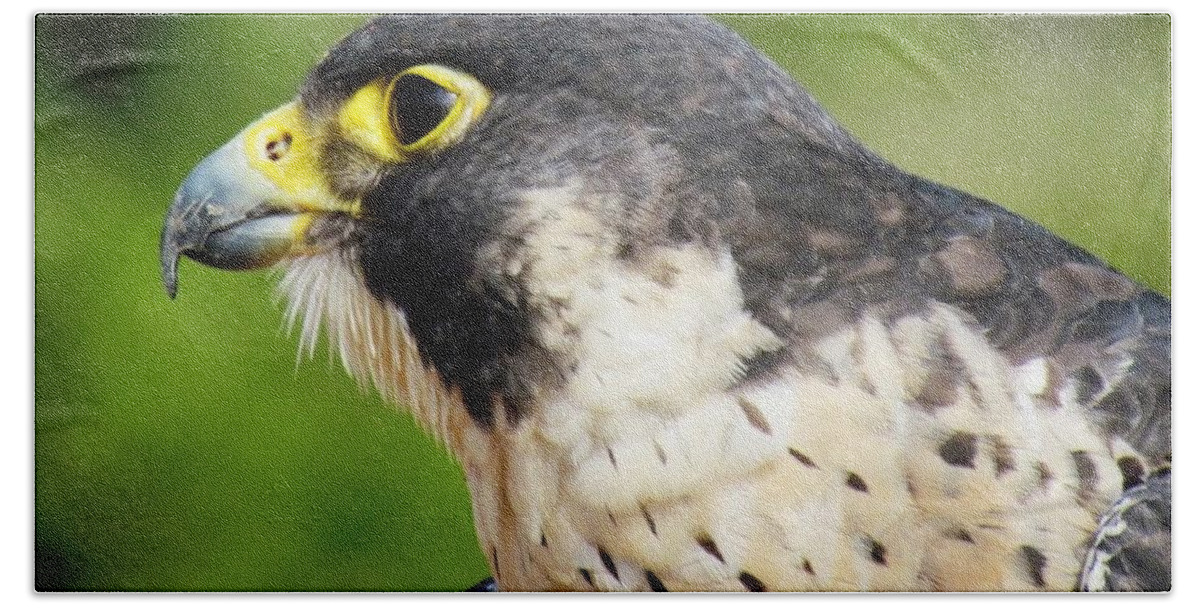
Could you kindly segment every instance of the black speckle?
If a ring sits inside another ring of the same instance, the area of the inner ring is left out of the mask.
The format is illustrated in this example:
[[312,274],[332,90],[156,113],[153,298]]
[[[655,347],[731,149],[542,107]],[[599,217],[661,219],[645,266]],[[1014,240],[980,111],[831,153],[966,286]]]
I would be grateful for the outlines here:
[[952,406],[958,397],[957,375],[948,370],[936,370],[930,374],[921,390],[913,399],[913,404],[927,413],[932,413],[941,408]]
[[769,435],[771,434],[771,429],[765,415],[752,403],[743,397],[739,397],[737,401],[745,417],[754,428],[763,433]]
[[1075,372],[1072,377],[1076,382],[1077,399],[1080,404],[1090,404],[1096,395],[1103,389],[1104,385],[1103,379],[1095,369],[1089,366],[1084,366]]
[[856,473],[851,472],[846,475],[846,484],[854,490],[866,493],[868,492],[868,488],[864,480]]
[[887,564],[886,549],[883,545],[873,538],[867,537],[867,548],[870,559],[877,564],[884,566],[888,565]]
[[804,454],[793,448],[789,448],[789,454],[803,465],[812,468],[818,468],[813,460]]
[[771,351],[761,351],[745,361],[745,370],[743,374],[741,382],[746,383],[765,376],[780,368],[781,365],[789,360],[790,355],[786,349],[778,349]]
[[1012,447],[997,437],[993,437],[991,441],[992,447],[992,455],[996,477],[1000,477],[1009,472],[1015,470],[1015,459],[1013,454]]
[[943,461],[952,466],[967,468],[974,468],[974,461],[977,451],[977,436],[970,433],[956,432],[940,445],[938,452]]
[[543,547],[548,547],[548,544],[547,539],[544,533],[542,533],[540,539],[540,545]]
[[579,572],[585,581],[589,586],[595,587],[592,572],[589,570],[584,568],[580,568]]
[[947,535],[952,538],[971,544],[975,544],[975,541],[968,531],[962,528],[950,531]]
[[1145,470],[1144,465],[1135,457],[1129,456],[1125,456],[1117,459],[1117,464],[1121,472],[1123,480],[1123,492],[1144,482]]
[[1039,485],[1044,489],[1048,489],[1053,476],[1048,467],[1044,462],[1038,462],[1035,466],[1035,471],[1037,472]]
[[1046,582],[1044,576],[1045,569],[1048,560],[1042,552],[1032,546],[1024,545],[1020,547],[1022,556],[1026,564],[1027,575],[1032,583],[1037,586],[1042,588],[1046,587]]
[[651,590],[655,592],[667,592],[668,590],[656,574],[649,570],[645,570],[645,576],[648,584]]
[[932,415],[942,408],[953,406],[958,400],[960,383],[966,375],[964,364],[944,338],[934,344],[929,363],[930,371],[917,395],[914,396],[913,405]]
[[700,545],[700,547],[719,561],[723,563],[725,562],[724,557],[711,537],[705,533],[696,538],[696,542]]
[[647,524],[649,529],[653,535],[657,536],[656,522],[645,507],[644,505],[641,505],[641,512]]
[[804,559],[802,563],[802,567],[805,572],[811,575],[815,575],[815,571],[811,563],[808,559]]
[[1093,496],[1097,480],[1097,468],[1094,462],[1087,452],[1082,450],[1076,450],[1071,453],[1075,465],[1077,477],[1079,481],[1079,485],[1077,492],[1079,499],[1084,501],[1088,500]]
[[656,442],[654,446],[655,448],[656,454],[661,464],[666,465],[667,463],[667,456],[663,448]]
[[606,447],[607,455],[611,465],[615,469],[617,469],[617,463],[614,452],[611,447]]
[[605,568],[615,579],[619,580],[619,576],[616,565],[611,556],[601,547],[596,547],[601,561]]
[[620,260],[629,260],[633,258],[635,254],[635,248],[631,242],[625,241],[618,244],[615,253],[616,257]]
[[743,571],[739,575],[739,580],[748,591],[755,592],[760,592],[767,591],[762,581],[747,572]]

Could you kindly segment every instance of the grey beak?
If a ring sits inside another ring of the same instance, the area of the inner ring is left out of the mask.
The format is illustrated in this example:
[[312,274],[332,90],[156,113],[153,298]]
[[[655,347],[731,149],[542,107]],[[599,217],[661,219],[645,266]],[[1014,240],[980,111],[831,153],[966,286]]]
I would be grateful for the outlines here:
[[279,207],[280,197],[275,187],[260,174],[249,167],[243,152],[240,138],[235,138],[198,164],[181,185],[166,216],[160,242],[160,258],[163,283],[169,296],[174,299],[178,285],[178,262],[181,254],[206,265],[222,269],[245,270],[268,266],[280,259],[292,249],[297,237],[296,223],[305,215]]

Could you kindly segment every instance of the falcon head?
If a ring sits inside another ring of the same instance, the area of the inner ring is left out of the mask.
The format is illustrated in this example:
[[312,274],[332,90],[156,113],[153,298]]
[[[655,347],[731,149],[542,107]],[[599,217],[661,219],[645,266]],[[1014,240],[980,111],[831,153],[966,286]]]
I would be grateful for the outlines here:
[[[481,543],[510,588],[834,589],[852,580],[862,589],[1060,589],[1082,587],[1162,588],[1169,577],[1169,480],[1119,501],[1121,486],[1145,488],[1145,471],[1170,475],[1170,304],[1072,245],[991,203],[904,172],[873,155],[843,130],[787,75],[731,32],[701,17],[639,16],[592,17],[407,16],[376,19],[335,47],[307,78],[297,99],[269,113],[199,164],[181,187],[166,219],[161,246],[163,280],[173,297],[180,254],[225,270],[279,266],[290,321],[300,324],[302,347],[311,350],[323,328],[351,374],[407,408],[460,458],[472,491]],[[821,532],[812,545],[844,551],[814,566],[776,539],[773,505],[797,515],[793,529]],[[809,497],[846,496],[836,527]],[[1088,523],[1112,504],[1112,515],[1094,536]],[[562,552],[537,572],[527,557]],[[670,565],[658,531],[678,542]],[[628,536],[592,526],[627,524]],[[1078,579],[1084,550],[1095,556]]]
[[[734,256],[748,289],[770,290],[764,279],[805,269],[806,254],[788,220],[809,212],[797,207],[799,191],[819,184],[805,175],[826,158],[874,162],[794,81],[735,34],[705,18],[673,16],[541,17],[406,16],[377,19],[344,40],[311,72],[295,100],[267,114],[199,164],[181,186],[166,220],[161,243],[162,274],[169,294],[175,295],[179,254],[217,268],[240,269],[281,266],[291,320],[301,320],[303,341],[311,348],[323,323],[352,373],[403,400],[405,386],[390,386],[405,365],[387,346],[415,347],[421,359],[464,404],[477,421],[490,422],[499,402],[514,415],[526,401],[570,372],[542,332],[568,297],[565,284],[582,264],[621,263],[652,276],[671,271],[640,267],[641,252],[666,245]],[[846,215],[835,200],[812,216]]]

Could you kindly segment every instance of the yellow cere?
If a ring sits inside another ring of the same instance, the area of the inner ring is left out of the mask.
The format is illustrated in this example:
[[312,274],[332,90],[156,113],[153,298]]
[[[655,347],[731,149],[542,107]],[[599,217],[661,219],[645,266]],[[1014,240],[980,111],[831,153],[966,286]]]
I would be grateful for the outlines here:
[[246,157],[251,168],[261,173],[287,197],[286,206],[300,212],[344,212],[356,214],[357,203],[342,200],[331,193],[320,168],[318,145],[297,101],[274,110],[246,129],[243,135]]
[[291,225],[291,248],[289,252],[292,255],[304,255],[316,252],[310,246],[310,242],[307,237],[308,231],[317,215],[310,213],[306,213],[299,216]]
[[378,80],[365,86],[355,93],[343,107],[338,117],[338,122],[344,136],[383,161],[399,162],[405,159],[398,153],[399,145],[391,131],[388,98],[391,89],[385,81]]

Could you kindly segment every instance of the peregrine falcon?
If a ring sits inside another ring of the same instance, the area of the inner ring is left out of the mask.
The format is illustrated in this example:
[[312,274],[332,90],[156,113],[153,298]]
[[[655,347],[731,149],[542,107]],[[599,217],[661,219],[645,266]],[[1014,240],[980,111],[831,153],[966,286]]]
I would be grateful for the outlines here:
[[280,268],[287,318],[298,326],[302,349],[312,349],[323,331],[351,374],[415,416],[461,462],[471,493],[479,542],[501,590],[1165,590],[1170,588],[1170,303],[1078,248],[990,202],[905,172],[865,148],[778,67],[722,25],[694,16],[404,16],[377,18],[338,44],[310,73],[295,100],[263,116],[198,165],[183,183],[166,217],[160,252],[164,282],[173,298],[180,254],[220,269]]

